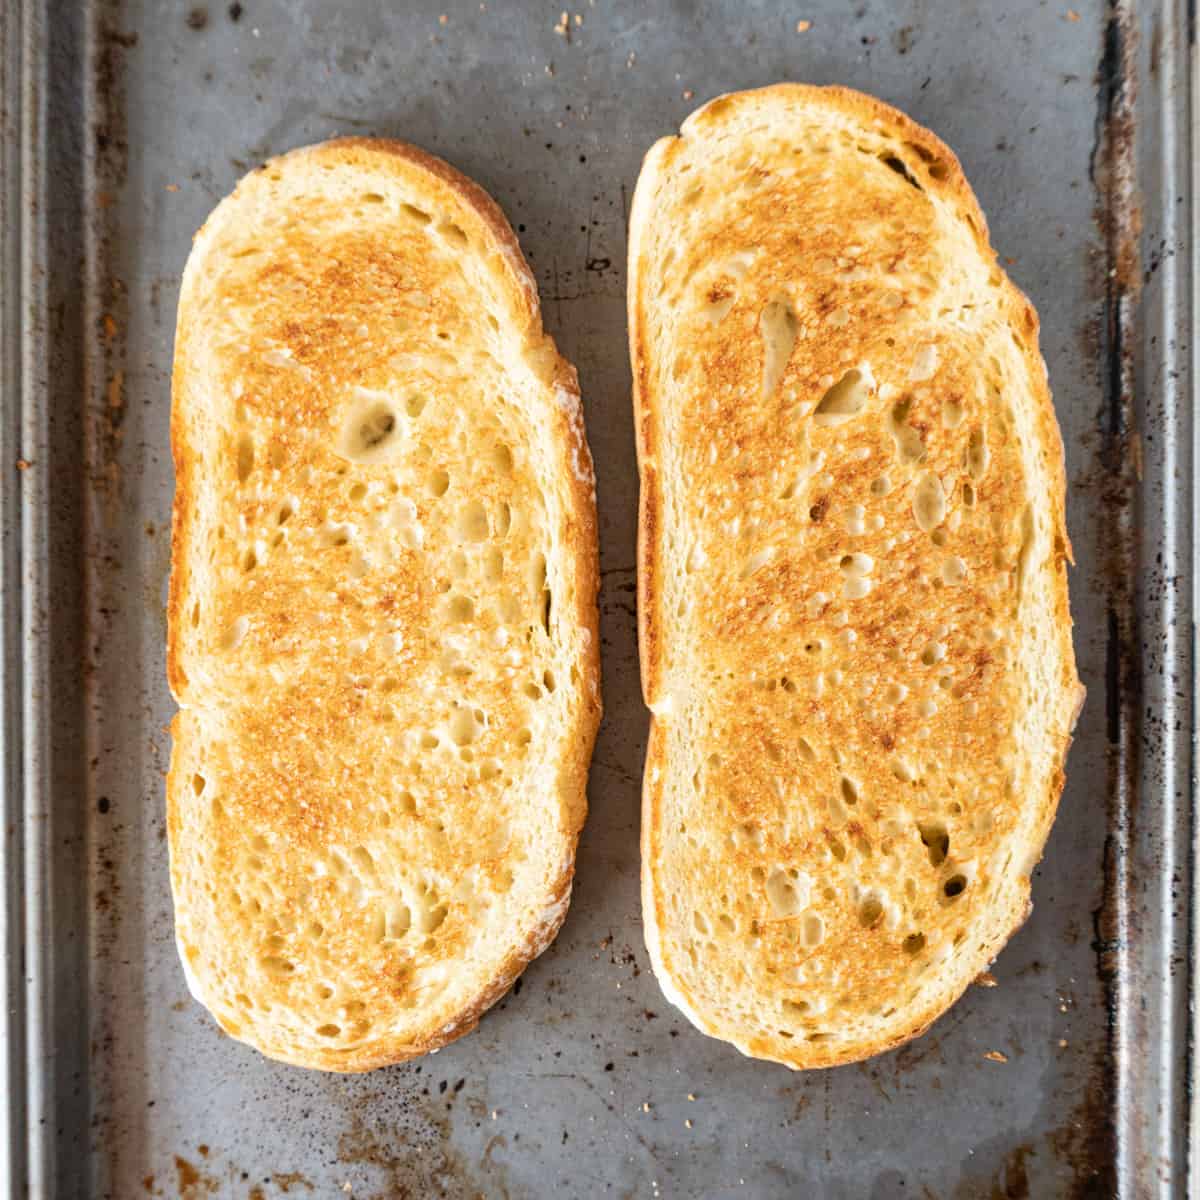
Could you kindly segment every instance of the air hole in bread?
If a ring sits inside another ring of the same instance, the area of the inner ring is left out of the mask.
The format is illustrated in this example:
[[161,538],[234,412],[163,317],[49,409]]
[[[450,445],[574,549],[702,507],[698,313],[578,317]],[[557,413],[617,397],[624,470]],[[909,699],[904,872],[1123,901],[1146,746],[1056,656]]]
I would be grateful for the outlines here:
[[891,491],[892,485],[890,479],[885,473],[873,480],[870,486],[871,494],[878,497],[886,496]]
[[900,176],[915,189],[921,193],[925,190],[912,174],[904,160],[894,153],[886,153],[880,156],[882,163]]
[[404,406],[406,414],[409,418],[414,419],[420,417],[428,402],[427,397],[419,394],[412,394],[405,399]]
[[497,508],[495,533],[499,537],[506,537],[512,528],[513,516],[511,506],[506,502],[501,502]]
[[400,204],[400,211],[420,225],[428,225],[432,219],[431,215],[426,211],[409,203],[405,202]]
[[1022,510],[1019,526],[1021,538],[1018,551],[1016,571],[1016,588],[1018,603],[1023,593],[1024,585],[1027,576],[1035,539],[1035,526],[1032,506],[1028,504]]
[[253,471],[255,458],[253,441],[249,434],[243,433],[238,436],[236,446],[236,475],[239,483],[245,483]]
[[477,719],[474,711],[467,708],[458,708],[451,717],[449,724],[449,731],[451,738],[457,746],[462,747],[470,744],[478,737],[480,730],[480,723]]
[[265,973],[276,978],[288,978],[295,972],[295,963],[281,956],[269,955],[260,958],[259,964]]
[[864,928],[870,928],[874,926],[882,919],[884,910],[881,900],[872,894],[861,900],[858,907],[858,922]]
[[918,829],[921,839],[927,850],[930,862],[933,867],[940,867],[946,860],[949,850],[949,834],[945,826],[938,822],[919,822]]
[[447,241],[458,247],[464,247],[468,245],[469,240],[467,235],[461,227],[451,222],[443,222],[437,226],[437,232]]
[[491,546],[485,553],[483,559],[483,571],[485,580],[489,582],[497,582],[502,578],[503,574],[504,557],[502,551]]
[[361,197],[362,203],[373,204],[381,204],[385,202],[385,197],[379,193],[373,192],[368,192]]
[[763,344],[763,363],[762,392],[764,399],[774,395],[782,379],[794,348],[798,326],[797,318],[788,300],[782,297],[771,301],[764,307],[758,324]]
[[412,923],[411,911],[406,903],[398,902],[387,907],[385,911],[385,917],[384,938],[392,940],[397,940],[404,937],[408,932]]
[[967,886],[967,879],[962,873],[952,876],[946,880],[943,886],[943,892],[946,898],[953,900],[960,896],[965,890]]
[[804,917],[801,927],[801,939],[804,945],[810,948],[818,947],[824,939],[825,929],[823,918],[816,914],[810,914]]
[[918,527],[924,532],[930,533],[945,520],[947,511],[946,497],[939,477],[932,472],[928,472],[919,479],[913,493],[912,509]]
[[204,792],[207,781],[203,775],[198,773],[193,775],[192,780],[192,786],[195,795],[199,796]]
[[850,420],[862,410],[869,396],[869,385],[861,370],[852,368],[827,390],[814,411],[814,423],[820,427],[832,427]]
[[857,786],[850,778],[842,775],[840,786],[843,799],[846,804],[852,806],[856,805],[859,798],[859,794]]
[[786,868],[776,866],[765,878],[765,890],[771,909],[777,918],[787,918],[797,915],[808,906],[809,898],[807,885],[801,885]]
[[971,429],[965,454],[965,464],[969,473],[973,480],[978,481],[986,472],[990,459],[989,451],[985,429],[981,426]]
[[491,460],[493,465],[500,474],[505,475],[511,474],[513,467],[513,456],[510,447],[502,442],[496,442],[492,448],[491,453]]
[[921,656],[921,663],[926,666],[932,666],[944,659],[946,654],[946,647],[943,643],[937,642],[928,644],[922,651]]
[[475,615],[475,604],[471,598],[460,594],[452,594],[448,600],[447,608],[450,619],[456,622],[465,623],[472,621]]
[[377,399],[357,402],[343,426],[337,449],[340,456],[351,461],[368,463],[380,461],[388,457],[395,445],[400,429],[396,413],[388,402]]
[[450,477],[447,471],[441,468],[435,468],[429,475],[427,479],[427,489],[432,496],[439,498],[445,494],[450,485]]
[[469,498],[458,512],[457,529],[459,537],[468,542],[481,542],[487,540],[489,533],[489,524],[487,511],[482,501],[476,498]]
[[926,449],[921,431],[907,424],[907,420],[913,404],[912,397],[906,396],[894,405],[889,416],[889,431],[892,437],[897,457],[902,464],[909,465],[922,461],[926,455]]
[[[419,916],[417,924],[418,931],[427,935],[436,932],[444,922],[448,914],[448,907],[444,904],[438,904],[434,906],[423,909]],[[427,942],[425,947],[433,949]]]
[[942,580],[948,586],[954,586],[960,584],[965,580],[967,573],[967,566],[964,560],[958,556],[950,555],[942,563]]
[[249,630],[249,622],[246,617],[242,616],[235,619],[226,629],[220,641],[220,649],[227,651],[237,650],[243,642]]
[[421,748],[427,750],[432,750],[437,748],[440,743],[436,734],[430,732],[426,732],[421,735],[419,742]]
[[327,1023],[316,1027],[315,1031],[318,1036],[325,1038],[333,1039],[338,1038],[341,1034],[341,1027],[336,1024],[331,1023]]
[[350,542],[353,530],[352,526],[345,524],[326,523],[319,531],[319,540],[321,545],[328,548],[335,548],[345,546]]

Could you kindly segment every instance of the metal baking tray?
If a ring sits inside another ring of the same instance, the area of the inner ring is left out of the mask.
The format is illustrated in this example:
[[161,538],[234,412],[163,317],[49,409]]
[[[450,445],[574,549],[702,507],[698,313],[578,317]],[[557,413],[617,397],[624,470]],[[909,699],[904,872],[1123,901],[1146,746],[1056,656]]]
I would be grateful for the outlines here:
[[[1182,1195],[1198,1180],[1190,1006],[1194,995],[1194,366],[1193,15],[1188,4],[1052,2],[572,0],[564,32],[561,1],[437,0],[426,2],[7,0],[0,7],[0,399],[0,534],[5,1008],[0,1184],[11,1197],[653,1196],[921,1198]],[[994,966],[996,988],[976,987],[915,1044],[855,1067],[795,1075],[699,1035],[666,1003],[646,965],[638,900],[638,789],[647,722],[638,691],[635,631],[635,470],[623,299],[627,203],[644,150],[710,95],[787,78],[846,83],[882,95],[939,132],[961,156],[1013,276],[1035,301],[1067,453],[1077,653],[1090,696],[1078,728],[1059,818],[1034,884],[1035,912]],[[168,390],[177,284],[194,229],[243,172],[274,152],[348,131],[400,136],[444,156],[484,184],[503,204],[539,277],[548,327],[579,369],[599,482],[605,720],[596,750],[574,902],[559,939],[472,1034],[434,1057],[353,1079],[288,1069],[224,1037],[188,995],[172,939],[162,798],[172,706],[164,680],[164,590],[169,554]]]

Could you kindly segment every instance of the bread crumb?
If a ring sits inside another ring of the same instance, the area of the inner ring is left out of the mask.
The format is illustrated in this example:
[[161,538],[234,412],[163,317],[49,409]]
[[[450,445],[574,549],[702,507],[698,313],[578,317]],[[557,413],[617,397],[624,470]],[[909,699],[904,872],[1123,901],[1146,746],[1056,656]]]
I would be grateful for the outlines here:
[[179,191],[179,185],[174,183],[169,183],[165,185],[165,190],[171,193],[175,193]]
[[582,14],[577,13],[574,17],[574,23],[576,27],[582,26],[583,22],[583,18]]
[[439,16],[438,20],[439,24],[444,26],[448,24],[448,15],[443,13]]
[[566,11],[562,11],[558,21],[554,27],[554,32],[570,42],[570,26],[569,15]]
[[691,88],[683,90],[682,97],[685,100],[691,100],[694,96],[694,92]]
[[644,1113],[648,1113],[652,1110],[649,1102],[644,1102],[642,1106],[642,1110]]
[[695,1093],[689,1092],[687,1096],[688,1101],[694,1102],[697,1098]]
[[685,1127],[689,1129],[693,1129],[693,1121],[690,1119],[685,1119]]
[[797,21],[796,32],[801,33],[807,32],[812,27],[812,21],[805,19]]
[[636,52],[630,51],[626,61],[626,68],[631,69],[636,62]]
[[998,982],[994,976],[990,971],[983,971],[975,979],[976,985],[987,988],[993,988],[998,986]]
[[19,471],[27,471],[33,464],[29,461],[19,457],[16,461],[16,466]]
[[1060,1038],[1058,1042],[1059,1049],[1066,1048],[1068,1045],[1068,1041],[1064,1038]]
[[1074,23],[1080,21],[1080,14],[1074,10],[1069,9],[1066,14],[1067,20]]
[[1008,1059],[1006,1055],[1001,1052],[996,1050],[992,1050],[985,1053],[983,1057],[988,1060],[999,1063],[1007,1063]]
[[492,1109],[490,1115],[491,1120],[495,1121],[498,1117],[498,1110]]

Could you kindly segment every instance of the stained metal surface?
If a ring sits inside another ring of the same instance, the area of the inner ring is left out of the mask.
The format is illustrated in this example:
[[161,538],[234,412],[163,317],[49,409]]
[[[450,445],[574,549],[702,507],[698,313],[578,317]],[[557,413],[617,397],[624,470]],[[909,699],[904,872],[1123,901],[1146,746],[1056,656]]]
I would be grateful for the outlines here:
[[[563,35],[558,4],[275,0],[183,6],[143,0],[70,6],[11,0],[0,13],[3,176],[0,180],[0,560],[3,692],[5,1051],[3,1180],[13,1196],[170,1197],[580,1195],[909,1197],[1183,1195],[1188,1177],[1193,865],[1194,458],[1191,53],[1186,8],[904,3],[578,3]],[[660,996],[641,941],[638,889],[638,799],[646,723],[637,681],[634,553],[636,482],[624,321],[625,214],[642,153],[708,96],[784,78],[852,84],[892,101],[943,136],[961,157],[1013,276],[1034,300],[1067,451],[1077,654],[1090,697],[1077,731],[1059,818],[1034,884],[1035,912],[994,966],[997,988],[975,988],[922,1039],[868,1064],[802,1075],[750,1060],[694,1031]],[[433,1057],[361,1078],[322,1076],[271,1063],[224,1037],[188,995],[172,941],[162,800],[172,707],[163,676],[164,593],[169,554],[168,388],[177,282],[195,229],[241,174],[270,154],[345,131],[399,136],[435,151],[480,181],[503,204],[539,277],[547,326],[579,368],[600,500],[605,719],[596,751],[574,901],[560,938],[473,1034]]]

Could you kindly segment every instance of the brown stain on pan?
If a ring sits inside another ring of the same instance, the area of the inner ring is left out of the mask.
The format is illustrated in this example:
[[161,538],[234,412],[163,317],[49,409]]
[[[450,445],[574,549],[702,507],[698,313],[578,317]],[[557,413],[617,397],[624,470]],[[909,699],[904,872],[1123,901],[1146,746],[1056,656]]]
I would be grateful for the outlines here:
[[176,1175],[177,1193],[181,1200],[199,1200],[204,1196],[218,1194],[219,1184],[215,1177],[200,1169],[187,1159],[179,1155],[174,1155],[174,1162]]
[[366,1124],[357,1114],[352,1114],[350,1128],[340,1135],[337,1145],[337,1160],[340,1164],[370,1166],[383,1173],[386,1182],[385,1191],[375,1194],[382,1200],[421,1200],[429,1195],[466,1199],[491,1195],[509,1196],[509,1192],[492,1172],[498,1171],[498,1164],[484,1156],[491,1169],[486,1189],[477,1182],[464,1161],[450,1146],[448,1123],[440,1119],[436,1121],[441,1136],[433,1147],[415,1146]]
[[[117,229],[116,199],[127,179],[129,147],[124,78],[127,58],[138,51],[139,34],[120,26],[120,6],[112,0],[98,6],[94,59],[92,66],[94,116],[88,133],[94,154],[93,211],[85,215],[91,224],[97,261],[93,264],[99,289],[97,299],[103,310],[92,333],[97,351],[88,361],[99,377],[87,380],[87,393],[93,402],[93,446],[91,466],[93,487],[109,501],[115,500],[121,485],[119,458],[126,407],[125,332],[128,326],[129,301],[126,284],[113,271]],[[110,519],[114,514],[111,503],[104,508]]]
[[1097,588],[1106,598],[1104,717],[1109,785],[1101,903],[1093,913],[1093,951],[1107,1011],[1107,1037],[1094,1048],[1094,1063],[1074,1113],[1047,1135],[1048,1151],[1074,1170],[1069,1197],[1098,1197],[1116,1194],[1115,1067],[1115,1033],[1121,1016],[1119,988],[1129,984],[1119,978],[1121,939],[1118,902],[1126,883],[1125,856],[1131,822],[1136,820],[1142,661],[1136,621],[1134,587],[1141,557],[1137,513],[1140,467],[1134,391],[1134,334],[1142,284],[1139,253],[1142,216],[1136,185],[1136,93],[1134,25],[1127,4],[1118,0],[1109,7],[1096,79],[1097,108],[1089,174],[1096,196],[1095,217],[1100,243],[1091,289],[1100,303],[1100,316],[1088,329],[1089,355],[1099,366],[1101,401],[1093,473],[1079,484],[1093,492],[1101,512],[1109,514],[1096,549],[1099,566]]

